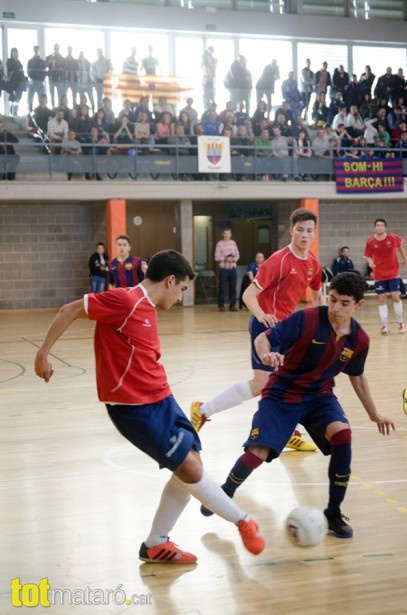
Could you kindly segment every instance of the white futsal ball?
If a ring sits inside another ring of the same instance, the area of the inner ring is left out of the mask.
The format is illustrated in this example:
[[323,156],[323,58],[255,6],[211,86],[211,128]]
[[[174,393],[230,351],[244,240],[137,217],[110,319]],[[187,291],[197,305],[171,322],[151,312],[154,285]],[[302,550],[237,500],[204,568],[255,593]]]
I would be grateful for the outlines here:
[[287,517],[285,525],[287,534],[292,544],[298,547],[313,547],[321,543],[324,539],[327,533],[327,520],[323,512],[316,508],[309,506],[299,506],[291,511]]

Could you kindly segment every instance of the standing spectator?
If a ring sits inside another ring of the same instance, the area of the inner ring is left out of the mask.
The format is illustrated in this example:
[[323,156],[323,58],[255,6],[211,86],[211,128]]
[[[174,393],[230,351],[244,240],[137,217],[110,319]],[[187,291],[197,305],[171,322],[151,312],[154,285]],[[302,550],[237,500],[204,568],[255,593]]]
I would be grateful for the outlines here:
[[395,77],[392,73],[392,68],[387,66],[386,73],[379,77],[376,85],[374,90],[374,94],[377,99],[384,99],[391,105],[394,99],[395,95],[395,86],[396,82]]
[[60,52],[60,45],[55,43],[53,53],[46,57],[46,65],[48,69],[49,87],[52,107],[55,108],[59,102],[61,98],[65,93],[65,82],[64,59]]
[[18,48],[11,48],[10,55],[6,62],[7,80],[7,92],[9,93],[10,115],[14,116],[18,115],[19,100],[21,100],[22,94],[27,88],[27,78],[24,74],[24,70],[19,58]]
[[96,250],[90,257],[88,263],[90,274],[90,285],[92,293],[99,293],[105,291],[108,268],[108,257],[105,246],[103,242],[98,242],[96,246]]
[[83,51],[80,51],[78,59],[78,80],[77,87],[79,96],[86,94],[88,98],[91,105],[92,113],[93,115],[95,112],[95,105],[93,93],[93,85],[91,75],[91,66],[90,61],[86,59]]
[[240,257],[239,249],[236,243],[232,238],[232,230],[229,228],[224,228],[223,233],[223,238],[216,243],[214,259],[219,266],[218,301],[218,308],[220,312],[225,312],[225,298],[224,293],[226,284],[228,286],[229,300],[229,311],[238,311],[236,305],[237,263]]
[[139,71],[139,62],[136,56],[137,51],[136,47],[132,47],[130,56],[124,60],[122,71],[123,74],[133,75],[137,75]]
[[385,218],[379,218],[374,221],[375,234],[367,239],[364,253],[368,266],[372,268],[375,282],[375,289],[378,299],[378,307],[380,320],[382,324],[381,331],[383,335],[390,333],[387,300],[387,293],[391,294],[392,302],[398,325],[398,330],[400,334],[405,333],[406,329],[403,320],[403,306],[400,297],[400,267],[397,254],[397,250],[402,258],[402,264],[407,265],[407,255],[403,246],[403,238],[395,234],[387,232],[387,224]]
[[101,48],[97,48],[97,58],[91,65],[91,75],[93,82],[94,80],[97,99],[97,108],[100,108],[102,105],[104,76],[112,71],[112,66],[110,60],[105,57]]
[[12,182],[15,178],[16,169],[18,165],[20,158],[16,153],[13,144],[19,142],[18,138],[12,133],[6,130],[4,121],[0,121],[0,180],[6,179]]
[[324,61],[320,70],[316,72],[315,81],[315,90],[317,95],[322,92],[326,95],[328,89],[332,84],[330,72],[327,70],[328,66],[327,62]]
[[262,74],[256,84],[256,89],[257,103],[259,103],[264,95],[266,96],[267,106],[267,115],[269,118],[272,110],[272,94],[274,94],[275,88],[275,82],[280,79],[280,74],[276,59],[272,59],[270,63],[264,67]]
[[131,255],[131,247],[130,238],[126,235],[121,235],[116,238],[116,248],[118,256],[110,260],[108,267],[109,271],[109,288],[124,288],[137,286],[143,280],[147,267],[147,262],[140,257]]
[[252,85],[252,79],[250,71],[247,68],[247,62],[245,56],[240,54],[237,58],[231,65],[229,70],[225,78],[224,83],[225,88],[229,90],[233,109],[237,108],[240,102],[244,102],[247,113],[250,114],[250,101]]
[[360,78],[360,82],[362,83],[362,89],[364,93],[368,93],[371,97],[371,91],[373,84],[374,81],[376,77],[375,74],[372,73],[370,65],[366,65],[365,70],[362,74]]
[[341,92],[344,97],[349,84],[349,74],[345,70],[343,65],[339,65],[339,67],[334,69],[334,72],[332,78],[332,85],[330,93],[331,98],[333,99],[337,91]]
[[65,78],[66,83],[66,87],[65,94],[68,94],[68,90],[71,90],[72,102],[72,106],[75,106],[77,103],[78,85],[79,65],[79,61],[72,56],[72,47],[68,45],[67,50],[67,55],[64,60]]
[[347,246],[342,246],[339,251],[339,255],[334,260],[331,267],[333,275],[334,276],[341,273],[348,271],[355,271],[354,264],[350,256],[350,248]]
[[364,95],[363,85],[358,82],[356,74],[352,74],[352,77],[346,90],[344,94],[344,100],[345,104],[349,107],[355,104],[359,108],[362,102]]
[[216,76],[217,60],[214,56],[214,46],[209,46],[203,53],[201,65],[202,73],[203,97],[204,111],[208,110],[211,104],[215,103],[216,81]]
[[159,60],[153,57],[153,48],[150,44],[148,47],[148,56],[142,60],[142,68],[145,75],[149,76],[153,76],[159,73]]
[[288,74],[288,78],[282,82],[282,94],[283,98],[288,104],[294,115],[294,122],[296,117],[300,115],[302,110],[302,99],[297,83],[296,79],[294,77],[294,72],[290,71]]
[[33,47],[34,54],[27,64],[27,74],[29,79],[28,84],[28,108],[30,112],[33,110],[33,103],[34,95],[37,94],[39,105],[41,96],[45,94],[46,63],[45,60],[40,57],[39,52],[40,48],[37,45]]
[[307,119],[308,110],[310,102],[310,99],[315,87],[315,73],[311,69],[311,60],[306,58],[306,66],[301,70],[300,89],[302,94],[303,104],[304,118]]

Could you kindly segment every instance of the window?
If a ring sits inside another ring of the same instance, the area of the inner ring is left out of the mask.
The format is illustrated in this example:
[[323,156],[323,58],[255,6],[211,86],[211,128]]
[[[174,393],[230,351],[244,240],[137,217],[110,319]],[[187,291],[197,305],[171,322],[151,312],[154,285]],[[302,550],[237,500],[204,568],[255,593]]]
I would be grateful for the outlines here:
[[309,15],[343,16],[345,16],[345,0],[315,0],[313,1],[303,0],[303,13]]
[[350,17],[365,19],[403,19],[403,0],[350,0]]

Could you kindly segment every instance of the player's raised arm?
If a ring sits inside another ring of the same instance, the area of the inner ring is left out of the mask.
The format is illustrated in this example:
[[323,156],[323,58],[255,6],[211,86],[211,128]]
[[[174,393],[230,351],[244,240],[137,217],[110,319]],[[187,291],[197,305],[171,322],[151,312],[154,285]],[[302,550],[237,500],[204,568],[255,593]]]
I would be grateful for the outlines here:
[[359,376],[349,376],[350,380],[355,392],[367,413],[371,421],[376,422],[379,432],[384,435],[388,435],[391,430],[395,430],[395,426],[392,419],[379,414],[371,394],[366,375],[362,374]]
[[80,318],[88,318],[84,308],[83,298],[64,305],[60,310],[52,322],[43,343],[37,353],[35,360],[34,367],[36,375],[48,382],[52,376],[54,371],[51,364],[48,360],[48,356],[51,349],[56,342],[75,319]]

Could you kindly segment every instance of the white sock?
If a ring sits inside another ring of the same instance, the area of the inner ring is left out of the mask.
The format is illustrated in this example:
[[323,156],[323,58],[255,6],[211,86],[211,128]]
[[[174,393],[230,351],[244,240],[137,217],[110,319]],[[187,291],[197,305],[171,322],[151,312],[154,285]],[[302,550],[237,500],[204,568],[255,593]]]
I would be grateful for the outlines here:
[[159,505],[154,517],[150,533],[144,542],[148,548],[161,544],[167,541],[170,532],[192,496],[182,487],[183,483],[173,474],[171,478],[166,484],[162,493]]
[[249,381],[244,381],[236,383],[200,406],[200,411],[208,418],[214,414],[235,406],[239,405],[245,401],[253,398],[253,393],[252,393]]
[[398,301],[400,302],[393,302],[393,306],[396,316],[398,324],[403,323],[403,306],[402,301]]
[[388,308],[386,304],[384,305],[379,305],[378,307],[380,320],[381,320],[382,325],[387,327],[388,325]]
[[201,480],[194,484],[181,483],[187,491],[202,503],[205,507],[226,520],[236,524],[243,519],[247,520],[250,518],[248,514],[239,509],[232,499],[210,478],[203,469]]

